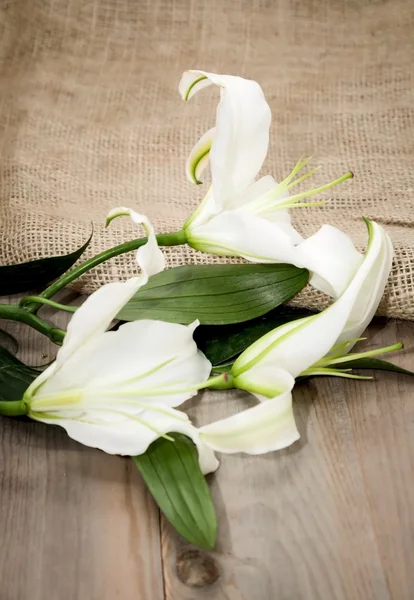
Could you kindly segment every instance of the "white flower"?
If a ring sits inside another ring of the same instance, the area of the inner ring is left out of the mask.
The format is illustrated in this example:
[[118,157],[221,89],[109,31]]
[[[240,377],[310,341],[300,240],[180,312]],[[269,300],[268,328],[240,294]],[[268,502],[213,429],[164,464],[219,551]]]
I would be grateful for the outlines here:
[[[309,160],[299,161],[290,174],[279,184],[269,175],[255,181],[268,151],[271,111],[257,82],[228,75],[220,75],[198,71],[189,71],[184,73],[179,85],[180,94],[186,102],[199,90],[213,84],[220,87],[221,99],[217,109],[216,127],[204,134],[191,152],[186,169],[189,180],[199,184],[202,170],[210,160],[212,185],[199,207],[184,225],[189,245],[201,251],[218,255],[242,257],[253,262],[269,263],[284,262],[307,268],[316,274],[311,280],[312,285],[336,298],[342,292],[362,259],[348,238],[338,231],[327,240],[324,234],[316,238],[320,251],[317,263],[309,264],[306,250],[301,251],[298,247],[304,240],[292,225],[288,209],[294,207],[320,205],[324,202],[308,203],[301,202],[307,197],[326,190],[352,176],[351,172],[320,188],[290,196],[288,191],[315,171],[296,177]],[[336,263],[334,281],[325,278],[331,274],[332,255]],[[329,241],[329,255],[324,245],[324,241]]]
[[229,384],[252,393],[261,401],[258,405],[239,414],[206,426],[200,429],[200,437],[217,451],[228,452],[242,451],[251,453],[266,452],[278,449],[291,444],[299,437],[292,410],[291,390],[294,384],[294,379],[300,375],[309,374],[309,370],[339,345],[348,350],[361,334],[373,317],[383,294],[392,264],[392,246],[389,238],[382,228],[374,222],[366,221],[369,234],[368,247],[362,263],[345,291],[336,302],[318,314],[290,322],[271,331],[249,347],[235,362],[229,376]]
[[197,432],[185,414],[175,408],[194,395],[210,374],[211,364],[197,348],[192,336],[197,323],[187,326],[156,321],[142,320],[121,325],[117,331],[105,331],[125,304],[148,279],[149,275],[154,274],[164,268],[164,258],[158,247],[152,227],[146,218],[130,211],[135,222],[143,223],[148,233],[148,243],[137,251],[137,261],[143,270],[141,276],[122,282],[105,285],[90,296],[72,317],[62,346],[57,355],[56,361],[33,382],[23,397],[30,417],[36,420],[62,426],[73,439],[111,454],[136,455],[143,453],[154,440],[171,432],[180,432],[191,437],[198,446],[200,464],[204,473],[215,470],[218,464],[213,452],[199,441]]

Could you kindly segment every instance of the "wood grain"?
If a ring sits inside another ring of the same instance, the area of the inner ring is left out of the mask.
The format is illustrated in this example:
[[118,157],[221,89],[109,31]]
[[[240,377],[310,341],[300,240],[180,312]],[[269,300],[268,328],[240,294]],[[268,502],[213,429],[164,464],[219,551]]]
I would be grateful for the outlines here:
[[[414,549],[414,418],[414,379],[377,371],[374,382],[347,381],[331,378],[313,380],[298,386],[294,393],[295,410],[302,436],[300,441],[287,450],[262,457],[226,456],[221,458],[221,467],[212,480],[213,495],[219,514],[219,543],[215,553],[189,554],[189,546],[164,522],[162,530],[167,600],[194,600],[200,598],[222,600],[412,600],[414,585],[412,557]],[[368,335],[370,347],[386,346],[399,339],[405,342],[406,352],[392,358],[406,368],[413,368],[414,328],[412,324],[379,321],[370,327]],[[228,394],[210,392],[194,402],[191,410],[204,422],[226,415],[247,405],[245,396],[239,392]],[[206,583],[206,554],[211,557],[220,576],[211,584]],[[185,555],[189,564],[184,581],[179,568]]]
[[[49,427],[42,424],[2,418],[0,422],[1,455],[0,466],[0,600],[160,600],[164,597],[159,535],[159,514],[134,465],[129,459],[111,456],[80,445],[71,440],[62,429]],[[44,364],[53,357],[56,348],[42,336],[22,325],[7,322],[4,326],[21,340],[20,358],[30,364]],[[67,314],[43,310],[57,326],[63,327],[68,319]]]
[[[162,518],[160,531],[158,512],[131,462],[78,445],[57,428],[15,420],[1,419],[0,506],[0,600],[90,600],[204,600],[409,600],[413,597],[414,573],[411,566],[414,543],[414,378],[376,372],[373,383],[318,378],[295,388],[295,411],[302,437],[291,449],[261,457],[222,456],[220,470],[209,478],[219,519],[219,537],[216,552],[206,552],[188,545]],[[371,325],[365,346],[376,347],[403,340],[406,350],[392,359],[407,368],[413,368],[414,324],[380,320]],[[189,403],[189,411],[201,424],[249,406],[250,400],[244,393],[205,392]],[[53,356],[54,346],[22,325],[7,323],[6,327],[22,340],[20,357],[31,364],[45,363]],[[50,318],[63,327],[67,316],[49,311]]]

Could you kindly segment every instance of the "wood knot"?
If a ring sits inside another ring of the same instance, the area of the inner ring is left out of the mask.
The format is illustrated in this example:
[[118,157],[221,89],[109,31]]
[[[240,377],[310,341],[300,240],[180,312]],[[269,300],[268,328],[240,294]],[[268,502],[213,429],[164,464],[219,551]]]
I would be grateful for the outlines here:
[[194,549],[187,550],[178,555],[176,564],[178,577],[181,582],[188,586],[195,587],[204,587],[212,584],[220,577],[219,568],[216,562],[212,557],[200,550]]

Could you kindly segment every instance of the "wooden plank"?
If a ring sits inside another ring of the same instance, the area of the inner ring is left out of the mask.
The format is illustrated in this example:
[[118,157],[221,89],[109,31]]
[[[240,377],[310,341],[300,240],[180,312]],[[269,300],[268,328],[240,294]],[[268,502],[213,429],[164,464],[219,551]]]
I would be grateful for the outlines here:
[[[266,456],[223,456],[219,471],[210,479],[219,518],[219,538],[216,552],[210,553],[194,549],[163,523],[163,555],[167,600],[213,599],[218,600],[343,600],[412,600],[414,581],[411,558],[414,550],[414,488],[413,484],[414,446],[414,379],[387,373],[377,373],[375,382],[346,381],[332,378],[313,380],[298,386],[294,393],[295,410],[302,436],[301,440],[289,449]],[[244,394],[237,392],[228,393],[206,392],[203,398],[194,400],[191,411],[202,423],[225,416],[248,405]],[[372,325],[368,334],[370,346],[384,346],[402,338],[407,349],[414,346],[414,325],[382,322]],[[393,358],[407,368],[413,368],[412,353],[407,352]]]
[[[219,538],[216,552],[208,553],[190,546],[162,522],[162,558],[160,550],[159,514],[132,464],[126,459],[112,457],[74,443],[61,429],[15,420],[0,419],[2,454],[0,469],[0,533],[3,544],[0,553],[0,600],[40,600],[52,596],[63,600],[161,599],[165,597],[171,600],[267,600],[271,598],[303,600],[410,600],[414,583],[410,560],[414,547],[414,492],[413,379],[386,373],[377,373],[375,383],[325,379],[313,380],[295,389],[295,410],[303,438],[292,448],[263,457],[223,456],[219,472],[210,479],[219,520]],[[200,422],[206,422],[249,406],[248,397],[240,392],[207,392],[192,401],[189,412]],[[414,324],[378,321],[369,328],[369,346],[383,346],[402,338],[408,351],[393,358],[404,367],[413,368]],[[41,336],[19,324],[7,323],[5,327],[21,340],[20,357],[34,365],[49,361],[55,347]],[[48,311],[57,326],[63,326],[68,316]]]
[[[159,535],[159,514],[136,469],[129,459],[111,456],[75,443],[60,428],[2,418],[0,422],[1,455],[0,466],[0,540],[0,600],[43,600],[51,598],[61,600],[160,600],[164,598]],[[30,364],[43,364],[54,356],[55,348],[50,342],[29,328],[15,323],[1,323],[21,340],[20,358]],[[57,326],[63,327],[69,318],[67,314],[43,310]]]
[[[375,376],[376,381],[370,386],[355,386],[355,382],[350,382],[346,389],[347,402],[350,409],[355,441],[360,461],[381,559],[392,597],[399,600],[412,599],[414,595],[414,573],[413,569],[414,531],[414,385],[413,379],[393,374]],[[370,341],[380,347],[398,340],[403,340],[406,350],[398,359],[398,364],[408,369],[414,370],[413,350],[414,346],[414,323],[382,320],[371,327]]]

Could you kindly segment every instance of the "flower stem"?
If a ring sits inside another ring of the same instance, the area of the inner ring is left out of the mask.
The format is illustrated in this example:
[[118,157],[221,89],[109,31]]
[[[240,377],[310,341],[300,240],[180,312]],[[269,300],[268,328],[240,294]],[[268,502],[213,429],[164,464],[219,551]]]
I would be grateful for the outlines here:
[[[40,295],[40,297],[48,299],[50,298],[77,278],[98,265],[112,258],[125,253],[136,250],[147,242],[147,238],[139,238],[113,247],[100,253],[95,256],[88,259],[70,271],[62,275],[45,290]],[[169,246],[182,245],[187,242],[187,237],[185,231],[181,230],[177,232],[157,235],[156,238],[160,246]],[[33,314],[37,313],[41,305],[38,300],[26,307],[26,311]]]
[[20,301],[19,306],[24,308],[26,304],[32,303],[34,302],[39,303],[45,305],[51,306],[60,310],[72,313],[76,311],[78,307],[61,304],[41,296],[26,296]]
[[16,401],[0,401],[0,415],[9,416],[9,417],[18,416],[22,416],[27,414],[26,405],[21,399]]
[[49,324],[39,317],[16,305],[8,305],[0,304],[0,318],[25,323],[51,339],[54,343],[58,343],[62,342],[65,335],[64,331]]
[[198,387],[199,390],[207,388],[212,389],[218,389],[220,390],[231,389],[235,387],[234,384],[233,377],[231,373],[225,372],[218,376],[213,377],[206,381],[203,385]]

